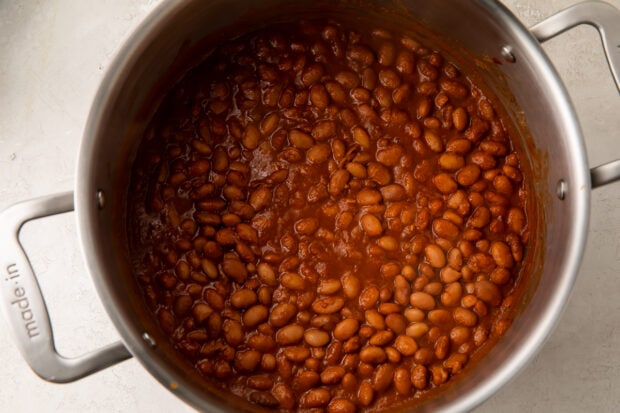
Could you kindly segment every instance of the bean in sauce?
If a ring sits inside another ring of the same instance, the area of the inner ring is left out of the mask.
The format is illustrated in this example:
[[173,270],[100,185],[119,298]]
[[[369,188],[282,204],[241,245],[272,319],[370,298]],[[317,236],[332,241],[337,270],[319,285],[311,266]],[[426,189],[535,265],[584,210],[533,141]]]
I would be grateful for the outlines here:
[[282,410],[325,408],[328,412],[379,411],[397,401],[423,399],[425,393],[447,384],[492,337],[502,335],[510,323],[503,310],[512,301],[528,235],[526,207],[527,190],[517,155],[492,100],[448,59],[407,36],[381,29],[366,31],[335,21],[318,20],[268,27],[222,44],[171,90],[147,129],[132,172],[127,223],[135,273],[149,307],[174,346],[206,379],[253,403]]

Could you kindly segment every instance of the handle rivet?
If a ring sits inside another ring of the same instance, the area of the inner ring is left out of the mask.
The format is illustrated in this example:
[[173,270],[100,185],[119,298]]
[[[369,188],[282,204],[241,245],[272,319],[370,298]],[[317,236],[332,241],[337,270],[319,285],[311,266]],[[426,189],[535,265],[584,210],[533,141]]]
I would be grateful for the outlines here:
[[504,45],[501,49],[501,54],[505,61],[509,63],[515,63],[516,61],[516,57],[513,52],[512,46],[506,45]]
[[562,179],[558,181],[557,188],[557,195],[560,200],[564,200],[566,196],[567,188],[567,184],[565,180]]
[[97,205],[100,210],[104,208],[106,203],[106,201],[105,194],[103,190],[99,189],[96,194],[97,204]]
[[146,332],[143,332],[141,337],[150,347],[154,348],[156,347],[156,343],[154,339]]

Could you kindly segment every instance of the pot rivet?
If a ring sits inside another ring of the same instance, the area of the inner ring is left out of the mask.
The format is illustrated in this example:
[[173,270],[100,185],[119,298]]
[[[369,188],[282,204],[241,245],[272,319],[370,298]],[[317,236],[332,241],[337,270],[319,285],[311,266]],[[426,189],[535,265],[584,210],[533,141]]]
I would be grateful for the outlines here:
[[506,62],[513,63],[517,62],[516,61],[516,57],[513,52],[512,46],[506,45],[504,46],[503,46],[501,50],[501,54]]
[[560,200],[564,200],[566,196],[567,188],[567,182],[562,179],[558,181],[557,190],[557,195]]
[[106,202],[105,193],[104,194],[103,190],[99,189],[96,194],[97,204],[99,209],[103,209],[105,206]]
[[142,335],[142,339],[150,346],[153,348],[157,347],[156,346],[156,343],[152,337],[146,332],[145,331]]

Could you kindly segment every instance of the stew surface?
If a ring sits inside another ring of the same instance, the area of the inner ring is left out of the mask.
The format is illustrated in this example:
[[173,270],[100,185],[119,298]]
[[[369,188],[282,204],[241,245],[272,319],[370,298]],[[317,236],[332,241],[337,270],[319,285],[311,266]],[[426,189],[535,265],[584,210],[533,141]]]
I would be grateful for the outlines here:
[[206,379],[257,405],[284,410],[323,408],[330,412],[376,411],[423,397],[456,377],[478,351],[508,329],[528,233],[525,205],[528,196],[516,152],[491,100],[454,63],[410,37],[382,29],[362,30],[334,21],[322,20],[272,26],[224,43],[178,83],[163,102],[145,134],[132,173],[128,206],[128,231],[135,272],[148,305],[173,344]]

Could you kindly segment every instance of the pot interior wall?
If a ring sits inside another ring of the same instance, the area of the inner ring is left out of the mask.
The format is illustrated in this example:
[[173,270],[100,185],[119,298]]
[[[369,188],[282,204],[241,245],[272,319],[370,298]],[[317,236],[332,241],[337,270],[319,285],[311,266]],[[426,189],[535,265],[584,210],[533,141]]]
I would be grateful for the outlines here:
[[[130,270],[124,226],[125,194],[134,153],[147,123],[155,108],[154,103],[187,67],[197,63],[195,50],[207,48],[209,43],[242,30],[248,31],[275,20],[293,20],[324,12],[361,19],[391,28],[398,25],[425,38],[425,42],[442,49],[485,80],[512,121],[513,140],[524,161],[523,169],[528,173],[531,187],[529,216],[531,237],[526,259],[529,263],[524,275],[532,287],[521,301],[529,302],[508,332],[484,358],[426,407],[471,408],[486,398],[514,374],[547,336],[566,300],[580,259],[587,222],[589,183],[580,132],[569,102],[552,69],[533,40],[502,6],[492,1],[446,1],[442,3],[417,1],[325,1],[285,2],[281,0],[254,1],[171,1],[156,9],[120,52],[104,81],[89,118],[80,157],[78,191],[78,216],[85,255],[102,300],[130,350],[164,385],[193,405],[213,411],[233,408],[231,400],[206,384],[172,349],[148,312]],[[555,188],[560,178],[567,182],[567,197],[562,201],[555,196]],[[108,202],[104,209],[97,208],[95,194],[98,189],[105,190]],[[510,45],[516,57],[515,63],[508,63],[500,53],[504,45]],[[157,344],[150,347],[142,336],[146,331]],[[251,410],[256,408],[242,402],[233,410]]]

